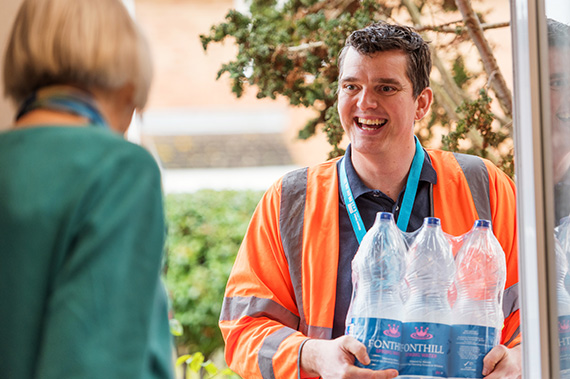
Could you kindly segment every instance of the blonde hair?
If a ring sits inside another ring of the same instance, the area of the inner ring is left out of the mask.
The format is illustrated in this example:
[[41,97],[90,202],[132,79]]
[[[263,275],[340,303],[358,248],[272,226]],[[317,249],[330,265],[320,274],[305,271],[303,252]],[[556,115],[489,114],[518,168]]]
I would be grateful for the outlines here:
[[34,92],[45,86],[66,84],[86,89],[116,90],[130,83],[134,89],[134,106],[141,110],[146,104],[152,76],[151,54],[146,39],[120,0],[24,0],[16,17],[9,40],[4,63],[4,94],[19,104]]

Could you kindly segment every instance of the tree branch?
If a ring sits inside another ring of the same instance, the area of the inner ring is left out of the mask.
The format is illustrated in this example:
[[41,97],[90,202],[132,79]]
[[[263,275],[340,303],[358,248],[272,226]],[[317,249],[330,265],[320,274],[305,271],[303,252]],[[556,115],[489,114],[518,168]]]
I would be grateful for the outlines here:
[[[451,109],[454,114],[456,109],[463,101],[468,99],[464,92],[459,88],[439,57],[434,46],[430,44],[430,50],[432,54],[433,65],[436,67],[440,74],[442,82],[442,87],[446,89],[447,96],[440,98],[442,105],[446,103],[445,109]],[[410,15],[414,25],[421,25],[421,14],[418,8],[412,0],[402,0],[402,4],[406,7]],[[439,92],[441,97],[442,91],[436,91],[436,97]]]
[[488,76],[491,83],[491,87],[495,93],[504,111],[510,116],[512,115],[512,94],[507,86],[488,41],[485,37],[478,17],[471,6],[470,0],[454,0],[463,17],[464,22],[469,34],[480,54],[484,68]]
[[459,118],[456,112],[458,105],[449,95],[447,91],[443,87],[439,82],[432,81],[430,86],[432,89],[436,98],[437,98],[438,102],[445,110],[448,117],[452,120],[458,122]]
[[349,8],[355,7],[359,5],[360,0],[331,0],[327,1],[321,1],[308,8],[308,9],[302,13],[314,14],[322,10],[332,10],[331,18],[335,18],[339,15],[345,12]]
[[[459,22],[457,21],[452,22],[440,25],[436,25],[418,26],[414,29],[419,32],[426,31],[433,31],[437,32],[446,33],[458,34],[467,32],[467,30],[461,26],[448,26]],[[487,24],[481,24],[482,30],[487,30],[508,27],[510,26],[510,22],[502,22],[498,23]]]
[[313,41],[315,42],[303,43],[299,45],[287,47],[287,52],[290,53],[302,53],[312,49],[325,46],[325,43],[322,41]]

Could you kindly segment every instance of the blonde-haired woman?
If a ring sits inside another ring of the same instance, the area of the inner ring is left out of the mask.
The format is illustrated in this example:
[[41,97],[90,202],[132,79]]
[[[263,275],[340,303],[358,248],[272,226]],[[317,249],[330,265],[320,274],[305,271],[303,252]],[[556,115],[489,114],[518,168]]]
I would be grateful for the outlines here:
[[120,0],[24,0],[14,24],[5,57],[4,76],[5,94],[19,106],[12,128],[0,134],[0,304],[0,378],[171,378],[171,338],[169,333],[166,296],[160,280],[160,272],[165,230],[159,169],[151,156],[142,148],[122,139],[135,109],[141,110],[145,105],[152,75],[148,45]]

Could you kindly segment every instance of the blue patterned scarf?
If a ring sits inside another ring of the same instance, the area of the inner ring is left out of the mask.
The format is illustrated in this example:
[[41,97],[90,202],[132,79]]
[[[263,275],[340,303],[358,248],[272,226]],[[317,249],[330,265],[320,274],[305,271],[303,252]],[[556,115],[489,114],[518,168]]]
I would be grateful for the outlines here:
[[16,119],[17,120],[27,113],[37,109],[46,109],[68,113],[87,118],[92,125],[99,127],[107,127],[107,124],[98,109],[91,95],[84,91],[72,87],[54,86],[40,89],[25,100],[21,106],[17,114]]

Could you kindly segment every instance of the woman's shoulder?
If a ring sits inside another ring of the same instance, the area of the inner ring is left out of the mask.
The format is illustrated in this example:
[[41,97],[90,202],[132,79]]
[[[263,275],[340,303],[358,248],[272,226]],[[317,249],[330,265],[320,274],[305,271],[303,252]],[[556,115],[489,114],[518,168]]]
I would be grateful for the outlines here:
[[26,129],[18,129],[6,132],[0,133],[0,159],[19,162],[28,161],[36,165],[58,165],[60,170],[70,169],[74,171],[80,171],[87,170],[91,172],[101,170],[105,171],[112,168],[133,171],[147,170],[158,171],[158,165],[150,153],[143,147],[125,140],[122,136],[107,129],[91,127],[44,126]]

